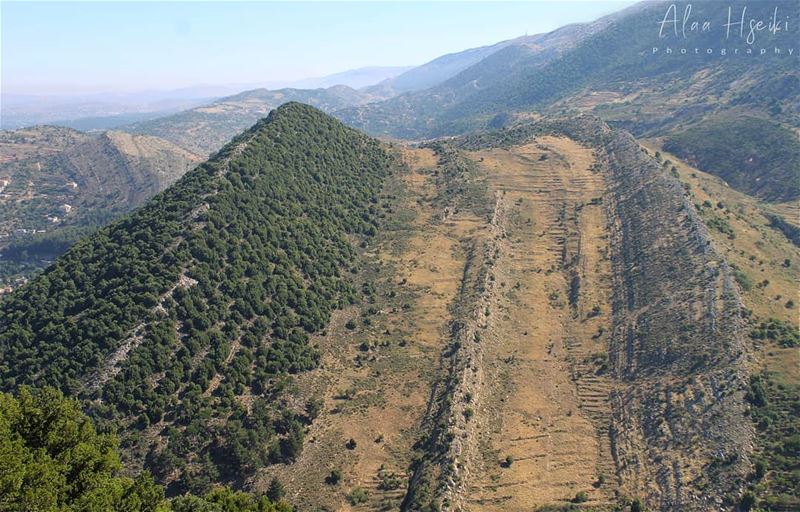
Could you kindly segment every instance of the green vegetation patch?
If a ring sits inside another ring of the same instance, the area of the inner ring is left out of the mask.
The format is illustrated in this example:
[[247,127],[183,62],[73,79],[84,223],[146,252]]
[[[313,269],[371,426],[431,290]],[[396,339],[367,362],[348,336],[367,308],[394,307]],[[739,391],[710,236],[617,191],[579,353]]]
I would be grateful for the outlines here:
[[786,348],[796,347],[800,346],[800,328],[792,323],[774,318],[771,318],[763,322],[751,331],[751,338],[758,340],[771,340],[781,347]]
[[170,492],[205,491],[215,481],[239,482],[266,464],[294,461],[302,448],[304,428],[311,419],[297,402],[288,376],[314,368],[320,356],[308,339],[327,325],[332,311],[357,299],[347,269],[355,268],[356,251],[350,237],[369,238],[378,233],[378,195],[391,160],[378,143],[308,106],[290,103],[275,111],[135,213],[116,222],[76,244],[42,274],[0,304],[0,389],[13,390],[20,385],[50,385],[85,399],[102,428],[116,428],[127,433],[123,441],[126,452],[144,460],[159,480],[171,483]]
[[747,504],[754,509],[769,511],[800,510],[800,386],[780,383],[768,372],[752,376],[747,398],[751,405],[751,415],[758,432],[756,439],[758,440],[755,456],[755,472],[750,476],[749,490],[745,497]]
[[706,119],[677,134],[669,136],[664,142],[664,149],[686,160],[702,170],[718,176],[736,189],[769,201],[788,201],[800,197],[800,141],[791,130],[771,120],[747,115],[721,115]]
[[122,476],[116,437],[106,434],[98,434],[92,421],[80,411],[79,402],[66,398],[54,388],[37,389],[22,387],[17,397],[0,392],[0,509],[9,512],[21,512],[55,510],[66,512],[118,511],[139,512],[290,512],[291,508],[286,502],[274,503],[265,497],[258,497],[226,488],[219,488],[202,497],[188,495],[165,501],[163,488],[155,484],[151,476],[145,472],[134,478]]

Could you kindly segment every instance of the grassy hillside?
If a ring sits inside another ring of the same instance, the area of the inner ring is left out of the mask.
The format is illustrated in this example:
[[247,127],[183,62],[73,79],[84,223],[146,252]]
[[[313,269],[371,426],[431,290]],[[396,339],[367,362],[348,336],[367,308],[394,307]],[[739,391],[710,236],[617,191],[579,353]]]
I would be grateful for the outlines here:
[[800,198],[800,141],[794,131],[770,120],[753,116],[728,114],[708,118],[666,138],[664,149],[691,163],[698,168],[720,177],[734,188],[765,200],[779,202]]
[[263,465],[294,460],[303,448],[303,425],[315,417],[311,405],[287,401],[284,375],[303,372],[317,365],[319,355],[308,336],[324,328],[332,311],[355,297],[346,277],[355,255],[349,236],[371,236],[375,231],[374,196],[387,170],[388,159],[377,143],[310,107],[292,103],[279,108],[138,211],[79,243],[20,291],[0,303],[0,380],[4,390],[24,384],[54,385],[91,403],[94,416],[125,431],[123,445],[138,463],[145,459],[159,479],[172,485],[171,489],[202,489],[215,480],[242,480]]

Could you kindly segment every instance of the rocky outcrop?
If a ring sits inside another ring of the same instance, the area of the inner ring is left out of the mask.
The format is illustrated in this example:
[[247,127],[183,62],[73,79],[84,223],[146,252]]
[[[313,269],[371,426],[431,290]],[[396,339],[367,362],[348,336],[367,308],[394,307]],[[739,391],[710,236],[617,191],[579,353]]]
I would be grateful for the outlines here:
[[424,431],[430,433],[419,445],[421,457],[415,461],[408,491],[401,510],[434,510],[438,509],[463,510],[466,496],[466,487],[476,454],[479,434],[484,427],[475,412],[483,407],[486,392],[483,360],[484,352],[480,332],[492,318],[485,313],[492,309],[497,296],[493,291],[496,285],[491,275],[504,239],[503,221],[505,209],[502,196],[497,194],[487,235],[472,240],[468,252],[459,295],[452,307],[453,315],[450,325],[451,341],[442,356],[439,380],[432,390]]
[[615,457],[624,490],[641,495],[656,510],[715,510],[737,495],[748,471],[753,432],[745,414],[744,390],[748,381],[748,352],[743,331],[741,300],[730,268],[716,250],[707,231],[679,183],[627,133],[611,130],[594,119],[582,117],[560,125],[568,135],[595,145],[610,184],[607,206],[610,226],[614,282],[613,331],[609,351],[619,385],[612,397],[613,418],[611,428]]
[[566,136],[594,149],[597,170],[604,173],[608,189],[604,197],[610,239],[613,280],[613,331],[607,346],[615,384],[610,399],[612,411],[609,435],[623,494],[641,497],[652,510],[703,511],[729,509],[742,490],[750,464],[753,433],[746,411],[744,395],[749,379],[749,352],[744,333],[740,295],[731,270],[718,251],[677,179],[668,174],[628,133],[616,130],[590,115],[522,125],[502,131],[468,136],[453,143],[467,149],[518,145],[532,140],[536,135],[551,134]]

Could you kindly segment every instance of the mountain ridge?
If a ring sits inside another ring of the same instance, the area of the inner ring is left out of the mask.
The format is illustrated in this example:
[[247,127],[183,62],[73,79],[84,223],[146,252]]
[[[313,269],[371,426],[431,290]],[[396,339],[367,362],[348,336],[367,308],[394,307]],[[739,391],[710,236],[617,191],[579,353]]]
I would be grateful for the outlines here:
[[[0,363],[4,390],[26,383],[52,384],[90,401],[96,418],[128,424],[130,434],[166,419],[182,417],[166,445],[152,446],[140,438],[139,465],[144,453],[157,476],[183,489],[203,486],[193,476],[199,467],[231,477],[238,471],[249,472],[263,464],[292,459],[302,448],[302,414],[298,412],[273,425],[266,416],[273,407],[259,395],[271,388],[275,373],[299,373],[315,366],[317,357],[307,337],[324,326],[329,313],[351,294],[339,270],[356,256],[346,234],[371,234],[373,217],[367,205],[389,162],[377,143],[308,106],[290,102],[277,109],[137,211],[81,241],[18,292],[0,302],[0,343],[3,347]],[[231,424],[199,444],[197,450],[205,459],[184,469],[179,483],[172,474],[177,454],[185,456],[183,444],[206,419],[184,417],[191,403],[231,419]],[[227,390],[251,397],[258,405],[247,422],[252,430],[238,436],[240,406],[221,398],[220,391]],[[219,456],[224,445],[239,451],[239,460]],[[297,198],[313,196],[312,206],[300,213]],[[225,245],[226,259],[209,249]],[[176,390],[195,398],[176,401]],[[272,447],[263,444],[263,435],[273,439]],[[261,444],[255,444],[254,433],[261,432]],[[293,433],[285,439],[273,431]],[[35,311],[24,304],[39,303]],[[184,420],[194,425],[187,432]]]

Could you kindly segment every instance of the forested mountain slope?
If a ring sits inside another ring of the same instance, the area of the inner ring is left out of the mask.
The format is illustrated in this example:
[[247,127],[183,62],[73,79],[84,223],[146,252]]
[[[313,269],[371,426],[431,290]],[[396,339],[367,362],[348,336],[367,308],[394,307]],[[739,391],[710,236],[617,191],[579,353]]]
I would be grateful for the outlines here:
[[740,113],[728,113],[724,115],[712,116],[689,126],[684,130],[667,137],[663,148],[692,163],[697,167],[719,176],[734,188],[765,200],[779,202],[800,198],[800,140],[797,133],[769,119]]
[[125,431],[123,444],[135,462],[145,459],[159,478],[177,489],[202,489],[213,481],[241,479],[265,464],[293,460],[303,448],[303,424],[312,419],[304,404],[286,404],[280,374],[305,372],[317,364],[318,354],[308,336],[324,328],[332,311],[355,297],[345,275],[355,256],[350,236],[370,236],[375,232],[376,213],[373,201],[390,162],[378,143],[308,106],[291,103],[277,109],[135,213],[116,222],[79,243],[20,291],[0,303],[0,379],[6,391],[22,384],[53,385],[88,401],[95,417]]
[[[756,45],[752,47],[736,34],[726,41],[723,27],[728,8],[712,1],[692,4],[692,20],[711,20],[713,30],[690,34],[687,39],[673,35],[672,24],[666,24],[663,37],[659,37],[659,25],[665,18],[670,2],[644,2],[587,25],[568,26],[543,36],[527,56],[518,56],[526,45],[511,45],[481,61],[439,86],[342,112],[342,119],[371,133],[384,133],[413,138],[459,133],[485,125],[499,112],[543,111],[555,105],[568,109],[572,105],[557,102],[574,96],[602,92],[613,96],[594,100],[625,112],[623,116],[632,126],[661,123],[679,108],[687,115],[732,105],[753,105],[763,110],[769,107],[786,115],[797,111],[797,56],[786,53],[797,33],[797,27],[775,34],[759,31]],[[775,4],[734,2],[730,7],[737,15],[746,6],[748,18],[769,20],[776,5],[781,13],[794,20],[798,14],[797,3],[779,1]],[[719,55],[721,41],[740,49],[742,54],[726,59]],[[686,3],[677,3],[678,34]],[[640,105],[639,111],[624,109],[629,103]],[[648,105],[663,110],[649,113],[643,110]],[[385,121],[393,116],[400,119],[394,126]],[[688,54],[680,54],[680,48],[690,47]],[[782,48],[781,55],[774,54],[773,47]],[[675,50],[672,54],[665,54],[667,45]],[[687,90],[693,91],[690,97],[679,93]],[[750,47],[756,55],[743,54]],[[770,48],[764,55],[759,54],[762,48]],[[716,108],[714,103],[720,100],[724,103]],[[695,53],[695,47],[705,50]]]
[[[337,115],[347,123],[371,133],[417,139],[465,133],[477,129],[497,128],[531,116],[579,110],[591,112],[638,135],[661,136],[681,133],[703,121],[713,127],[716,118],[764,118],[795,141],[800,100],[800,78],[797,52],[793,49],[800,33],[795,23],[776,31],[755,31],[752,42],[748,42],[748,30],[733,30],[727,38],[724,27],[730,6],[732,18],[738,22],[743,9],[748,19],[770,21],[777,7],[778,20],[800,18],[798,3],[789,1],[721,4],[711,1],[691,3],[689,23],[709,20],[710,30],[681,32],[683,17],[689,3],[663,2],[644,2],[590,24],[569,26],[539,37],[535,44],[512,44],[471,66],[449,80],[426,90],[406,93],[387,100],[344,110]],[[765,191],[788,176],[796,182],[800,177],[794,170],[789,173],[766,165],[755,175],[737,152],[728,150],[724,137],[713,136],[704,144],[708,154],[717,155],[713,162],[697,162],[705,170],[725,177],[736,167],[740,176],[730,184],[768,199],[797,198],[796,190],[776,195]],[[748,130],[748,143],[755,147],[768,147],[774,139],[764,130]],[[688,138],[674,137],[673,149],[688,156],[692,149]],[[685,150],[678,151],[677,144],[687,142]],[[666,18],[663,34],[658,29]]]

